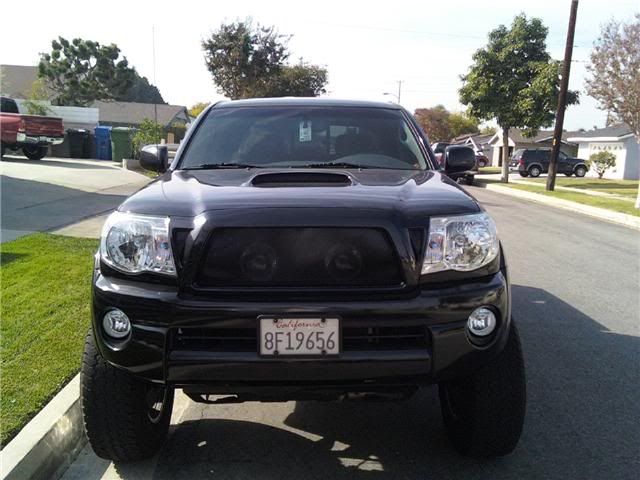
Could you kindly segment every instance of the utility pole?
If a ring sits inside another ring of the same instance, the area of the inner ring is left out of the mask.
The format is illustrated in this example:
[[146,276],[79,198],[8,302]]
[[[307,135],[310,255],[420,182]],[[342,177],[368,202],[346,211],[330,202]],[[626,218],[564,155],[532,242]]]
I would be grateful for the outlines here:
[[400,104],[401,96],[401,89],[403,81],[404,80],[399,80],[398,83],[398,104]]
[[572,0],[570,14],[565,51],[562,75],[559,94],[552,148],[546,187],[546,191],[553,191],[555,187],[555,182],[557,170],[557,162],[560,150],[566,105],[571,63],[575,32],[575,27],[578,5],[578,0]]
[[[156,77],[156,63],[155,40],[155,25],[152,25],[152,52],[153,74],[153,80],[154,86],[157,86]],[[154,122],[157,126],[158,119],[157,110],[157,105],[154,100]],[[156,144],[160,144],[160,138],[156,138]]]

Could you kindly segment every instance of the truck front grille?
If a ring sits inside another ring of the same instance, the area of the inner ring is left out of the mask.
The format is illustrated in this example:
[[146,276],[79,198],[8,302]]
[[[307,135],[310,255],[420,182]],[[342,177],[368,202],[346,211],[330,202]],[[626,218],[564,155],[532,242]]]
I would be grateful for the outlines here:
[[384,230],[371,228],[356,228],[281,227],[275,228],[222,228],[214,230],[208,244],[208,248],[196,277],[196,288],[215,288],[240,287],[257,288],[352,287],[399,287],[404,283],[399,260],[388,234]]

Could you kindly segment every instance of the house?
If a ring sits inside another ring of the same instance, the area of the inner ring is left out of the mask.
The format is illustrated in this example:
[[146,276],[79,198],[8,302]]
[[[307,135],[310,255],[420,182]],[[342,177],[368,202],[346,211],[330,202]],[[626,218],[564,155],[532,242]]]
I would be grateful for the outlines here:
[[451,143],[467,145],[474,149],[475,152],[485,155],[487,158],[492,159],[493,155],[493,148],[488,142],[493,138],[493,134],[484,135],[479,133],[475,133],[473,134],[466,134],[460,135],[451,140]]
[[[638,179],[640,175],[640,147],[637,139],[628,125],[624,124],[618,124],[604,128],[573,133],[567,140],[578,145],[578,156],[586,160],[594,153],[602,151],[610,151],[616,155],[616,165],[608,170],[603,177],[614,179]],[[590,171],[588,176],[597,176],[596,172]]]
[[[527,149],[550,148],[552,145],[554,130],[539,130],[536,135],[532,136],[526,135],[524,130],[514,128],[509,130],[508,142],[509,158],[517,149]],[[493,166],[500,166],[501,162],[503,145],[502,131],[498,130],[487,143],[491,148],[491,156],[487,155]],[[570,156],[576,156],[577,152],[577,144],[571,142],[569,138],[579,132],[569,132],[563,131],[560,150]]]
[[166,128],[188,125],[191,121],[186,107],[178,105],[138,103],[134,102],[112,102],[96,101],[91,105],[99,110],[99,121],[100,125],[116,126],[130,126],[135,127],[141,124],[143,120],[148,119],[153,120],[157,119],[157,123]]

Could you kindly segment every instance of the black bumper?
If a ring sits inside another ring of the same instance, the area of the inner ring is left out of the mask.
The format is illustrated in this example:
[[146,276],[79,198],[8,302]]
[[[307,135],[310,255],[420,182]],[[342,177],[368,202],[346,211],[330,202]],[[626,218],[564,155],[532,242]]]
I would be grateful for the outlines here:
[[[336,388],[351,391],[386,385],[420,385],[468,374],[499,352],[504,347],[510,319],[510,294],[505,270],[479,279],[438,287],[431,285],[401,297],[347,301],[328,298],[324,301],[247,301],[238,296],[236,300],[182,299],[175,287],[137,282],[104,276],[96,269],[93,286],[93,324],[100,351],[110,363],[147,379],[180,387],[198,388],[211,393],[236,393],[261,388]],[[299,314],[340,317],[342,330],[363,328],[424,328],[424,344],[379,349],[360,346],[351,350],[345,346],[340,356],[321,358],[267,358],[257,355],[257,343],[248,348],[211,348],[201,343],[188,347],[176,340],[180,333],[215,331],[219,329],[257,333],[257,318],[262,315],[287,316]],[[470,339],[465,327],[469,314],[480,305],[491,305],[499,315],[495,335],[480,345]],[[102,333],[101,318],[109,308],[119,308],[129,316],[133,325],[132,336],[124,342],[115,342]]]

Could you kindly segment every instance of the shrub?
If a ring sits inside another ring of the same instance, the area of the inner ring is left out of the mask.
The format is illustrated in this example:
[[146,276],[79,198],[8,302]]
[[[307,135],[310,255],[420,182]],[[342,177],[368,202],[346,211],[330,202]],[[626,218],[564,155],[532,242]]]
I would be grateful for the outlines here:
[[132,138],[133,149],[135,158],[138,158],[141,148],[147,145],[158,144],[163,137],[164,139],[164,131],[161,125],[149,119],[144,119],[136,131]]
[[598,178],[602,178],[607,169],[616,166],[616,156],[612,152],[606,151],[601,151],[591,155],[588,160],[588,167],[595,170],[598,175]]

